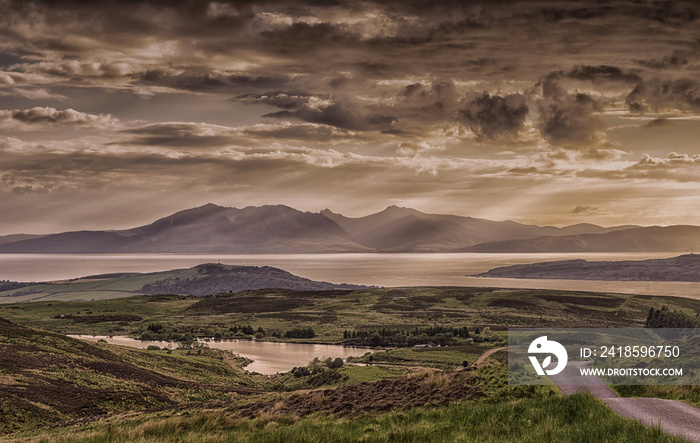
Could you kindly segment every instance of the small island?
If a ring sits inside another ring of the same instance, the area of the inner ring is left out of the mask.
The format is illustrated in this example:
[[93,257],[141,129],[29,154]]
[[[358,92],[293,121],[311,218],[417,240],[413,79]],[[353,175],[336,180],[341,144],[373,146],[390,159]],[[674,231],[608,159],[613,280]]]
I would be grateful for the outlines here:
[[700,282],[700,256],[693,253],[665,259],[654,259],[634,261],[630,260],[618,261],[589,261],[581,259],[557,261],[499,267],[477,275],[477,277],[498,278],[550,279],[620,281],[661,281]]

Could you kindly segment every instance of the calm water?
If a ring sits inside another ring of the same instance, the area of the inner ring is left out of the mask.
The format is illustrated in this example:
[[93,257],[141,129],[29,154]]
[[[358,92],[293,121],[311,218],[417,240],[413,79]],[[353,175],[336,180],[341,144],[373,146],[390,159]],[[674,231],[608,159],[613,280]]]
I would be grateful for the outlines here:
[[256,255],[120,254],[0,254],[0,280],[27,281],[55,281],[95,274],[117,272],[150,272],[190,267],[201,263],[221,261],[226,264],[275,266],[304,277],[336,283],[349,283],[384,286],[420,286],[425,285],[492,286],[512,288],[572,289],[655,295],[674,295],[700,299],[700,285],[696,283],[678,282],[615,282],[476,278],[469,276],[495,267],[544,261],[582,258],[588,260],[636,260],[673,257],[680,253],[611,253],[489,254],[468,253],[422,254],[280,254]]
[[[211,348],[221,349],[231,351],[241,356],[251,359],[254,362],[246,366],[246,370],[263,374],[271,374],[288,371],[295,367],[305,366],[315,357],[324,358],[329,357],[334,358],[338,357],[345,359],[350,356],[360,356],[369,351],[369,349],[347,347],[335,345],[266,342],[247,340],[203,340]],[[103,339],[112,344],[127,346],[144,349],[150,345],[154,345],[164,348],[171,348],[177,345],[171,342],[138,340],[122,336],[108,337],[104,336],[70,335],[70,337],[93,341]]]

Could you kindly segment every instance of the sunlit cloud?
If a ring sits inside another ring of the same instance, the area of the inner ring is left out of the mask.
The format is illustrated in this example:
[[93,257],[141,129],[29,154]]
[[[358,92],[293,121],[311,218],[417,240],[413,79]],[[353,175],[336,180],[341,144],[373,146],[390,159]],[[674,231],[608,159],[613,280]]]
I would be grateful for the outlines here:
[[[100,228],[106,222],[120,225],[211,201],[225,205],[280,203],[316,211],[337,202],[336,211],[360,212],[393,204],[419,204],[421,210],[541,223],[700,223],[698,215],[686,210],[671,211],[671,204],[690,205],[696,193],[700,149],[695,142],[700,114],[698,6],[695,2],[507,2],[348,2],[233,1],[100,3],[0,0],[0,203],[26,218],[41,217],[45,208],[71,207],[81,217],[57,216],[54,227]],[[14,232],[13,225],[1,225],[0,234]],[[141,205],[145,214],[135,214],[134,205]]]

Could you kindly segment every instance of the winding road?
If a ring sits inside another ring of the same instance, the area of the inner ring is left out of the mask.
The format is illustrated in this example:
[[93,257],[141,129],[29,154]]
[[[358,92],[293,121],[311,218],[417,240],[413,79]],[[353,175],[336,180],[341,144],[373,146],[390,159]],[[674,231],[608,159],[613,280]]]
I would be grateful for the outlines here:
[[607,404],[613,411],[624,417],[639,421],[648,426],[660,426],[661,430],[668,434],[681,437],[693,442],[700,443],[700,410],[682,401],[653,398],[630,398],[620,397],[606,385],[604,381],[598,378],[592,379],[591,385],[581,386],[579,369],[586,366],[586,362],[570,362],[563,372],[550,378],[560,389],[563,394],[568,395],[578,392],[586,391]]
[[483,362],[487,358],[491,355],[499,351],[505,350],[509,349],[506,347],[501,347],[497,348],[491,349],[481,354],[473,364],[477,365]]
[[[680,401],[654,398],[635,398],[619,397],[602,379],[595,377],[586,377],[587,385],[581,385],[580,369],[588,363],[574,361],[569,363],[562,373],[550,377],[564,395],[569,395],[579,392],[588,392],[605,403],[615,412],[624,417],[638,421],[648,426],[659,426],[664,433],[684,438],[695,443],[700,443],[700,409]],[[484,362],[486,358],[498,351],[507,350],[506,346],[485,351],[474,363],[477,365]]]

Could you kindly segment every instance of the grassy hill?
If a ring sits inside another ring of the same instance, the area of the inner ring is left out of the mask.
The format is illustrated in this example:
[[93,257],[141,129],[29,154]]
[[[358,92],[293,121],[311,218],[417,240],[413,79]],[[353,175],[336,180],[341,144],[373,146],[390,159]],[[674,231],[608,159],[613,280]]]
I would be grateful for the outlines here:
[[[223,352],[205,350],[201,355],[187,355],[183,350],[168,354],[91,344],[62,335],[31,329],[0,318],[0,417],[0,434],[42,426],[56,422],[89,418],[128,411],[170,407],[195,400],[228,399],[240,394],[259,392],[256,381],[241,369],[223,362]],[[236,360],[230,355],[228,361]]]
[[42,300],[71,301],[100,300],[147,294],[174,294],[199,296],[224,292],[251,289],[274,288],[301,290],[323,290],[363,288],[364,286],[323,282],[300,277],[278,268],[266,266],[238,266],[210,263],[196,266],[192,268],[142,274],[138,273],[127,273],[96,275],[84,277],[60,283],[26,283],[0,282],[0,304]]

